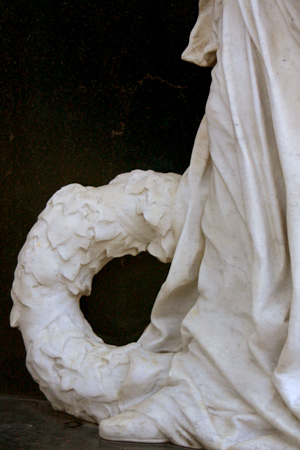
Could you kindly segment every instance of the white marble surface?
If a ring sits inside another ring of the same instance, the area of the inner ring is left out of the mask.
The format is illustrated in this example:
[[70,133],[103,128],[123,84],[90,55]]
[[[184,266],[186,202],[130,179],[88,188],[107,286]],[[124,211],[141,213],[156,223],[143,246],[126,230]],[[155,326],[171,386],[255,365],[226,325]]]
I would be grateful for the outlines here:
[[180,176],[175,174],[164,174],[137,170],[117,177],[109,185],[97,188],[70,185],[57,192],[50,200],[29,234],[20,254],[12,291],[14,306],[11,313],[11,325],[20,327],[27,351],[27,366],[30,372],[54,407],[88,420],[97,421],[115,414],[126,407],[145,398],[165,384],[171,357],[170,353],[159,353],[146,350],[139,344],[133,343],[121,348],[104,344],[102,340],[94,334],[89,324],[84,318],[79,306],[80,296],[90,294],[93,276],[112,258],[128,254],[134,255],[146,250],[165,262],[171,259],[175,249],[173,209]]
[[[87,188],[75,185],[64,188],[53,197],[30,233],[20,256],[13,288],[14,306],[11,317],[12,325],[21,328],[27,351],[27,366],[54,407],[100,423],[100,435],[107,439],[153,442],[170,441],[178,445],[215,450],[295,450],[300,448],[300,326],[300,256],[300,151],[300,5],[297,1],[255,0],[202,0],[199,16],[183,58],[200,65],[215,65],[206,112],[195,141],[190,167],[183,176],[136,171],[120,176],[107,187]],[[172,259],[170,272],[155,302],[150,324],[138,342],[119,348],[106,345],[96,337],[80,312],[78,302],[81,295],[89,292],[93,275],[111,258],[128,253],[134,254],[145,249],[165,262]]]

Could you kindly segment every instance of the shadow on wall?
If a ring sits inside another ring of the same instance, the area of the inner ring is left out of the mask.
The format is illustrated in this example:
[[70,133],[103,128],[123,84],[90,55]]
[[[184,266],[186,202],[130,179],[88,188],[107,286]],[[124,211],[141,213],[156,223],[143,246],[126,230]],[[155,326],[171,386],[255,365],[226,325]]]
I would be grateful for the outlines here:
[[106,343],[120,346],[137,340],[148,324],[153,303],[162,284],[166,280],[170,265],[162,263],[148,253],[144,252],[134,257],[130,255],[114,259],[109,263],[94,277],[92,294],[88,297],[81,297],[81,309],[96,334],[102,338]]

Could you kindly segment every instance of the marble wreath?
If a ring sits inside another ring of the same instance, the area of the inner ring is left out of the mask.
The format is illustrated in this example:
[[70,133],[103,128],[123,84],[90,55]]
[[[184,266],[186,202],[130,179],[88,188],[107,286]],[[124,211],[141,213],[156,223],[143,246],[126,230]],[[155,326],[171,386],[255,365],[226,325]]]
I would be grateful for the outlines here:
[[[183,176],[136,171],[121,176],[105,187],[87,188],[72,184],[55,194],[31,231],[20,255],[12,293],[14,304],[11,316],[12,325],[20,328],[26,345],[28,369],[54,407],[100,424],[100,436],[109,439],[148,442],[172,442],[180,445],[211,450],[300,450],[300,184],[299,180],[300,106],[300,2],[293,0],[204,0],[200,2],[199,16],[183,58],[203,66],[214,65],[211,87],[204,118],[196,138],[189,169]],[[106,345],[93,332],[78,308],[79,296],[89,292],[93,276],[111,257],[147,250],[164,261],[172,259],[171,268],[154,304],[150,324],[137,342],[120,348]]]

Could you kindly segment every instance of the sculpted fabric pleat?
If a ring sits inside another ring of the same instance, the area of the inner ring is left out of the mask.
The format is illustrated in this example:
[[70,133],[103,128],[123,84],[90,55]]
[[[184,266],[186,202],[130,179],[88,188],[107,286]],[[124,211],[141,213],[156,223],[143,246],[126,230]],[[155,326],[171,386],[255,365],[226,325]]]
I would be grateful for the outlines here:
[[[152,402],[158,402],[160,394],[165,396],[164,408],[172,419],[157,420],[160,429],[173,441],[190,446],[195,437],[206,448],[224,449],[240,443],[242,450],[255,448],[290,449],[300,447],[299,408],[299,307],[299,228],[300,223],[299,194],[299,137],[300,7],[294,2],[259,1],[254,0],[242,1],[231,0],[226,2],[200,2],[200,14],[183,57],[189,61],[202,65],[213,64],[212,49],[216,49],[216,65],[213,70],[211,89],[206,110],[207,138],[204,132],[197,137],[189,171],[193,171],[195,153],[203,151],[203,141],[208,140],[212,168],[207,198],[199,198],[198,210],[204,211],[198,222],[205,248],[198,275],[198,299],[183,321],[181,331],[184,350],[173,358],[168,387],[153,397]],[[180,389],[186,393],[182,398],[182,406],[187,413],[185,419],[190,438],[182,439],[182,432],[177,435],[174,423],[179,406],[173,407]],[[152,348],[151,337],[146,332],[140,341]],[[168,309],[172,311],[172,294],[167,298]],[[208,415],[215,431],[206,424]],[[156,324],[155,312],[162,307],[157,304],[153,312]],[[147,408],[141,405],[137,410],[147,412]],[[278,438],[263,438],[274,433]],[[180,240],[176,251],[180,252]],[[165,301],[159,296],[157,302]],[[153,411],[152,420],[157,417]],[[184,289],[181,293],[184,302]]]

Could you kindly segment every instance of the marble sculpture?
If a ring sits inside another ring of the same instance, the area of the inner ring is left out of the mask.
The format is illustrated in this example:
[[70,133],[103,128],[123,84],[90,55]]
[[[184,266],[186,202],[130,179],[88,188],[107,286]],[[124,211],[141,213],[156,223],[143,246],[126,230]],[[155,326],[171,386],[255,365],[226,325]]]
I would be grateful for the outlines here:
[[[300,450],[300,81],[300,3],[296,0],[201,0],[198,19],[182,58],[202,66],[213,66],[212,83],[205,114],[196,138],[189,168],[183,176],[139,171],[121,175],[106,186],[96,188],[70,184],[55,194],[32,229],[20,254],[12,292],[14,304],[10,323],[21,330],[27,351],[27,368],[55,409],[66,411],[80,418],[99,423],[100,435],[106,439],[145,442],[172,442],[179,445],[210,450]],[[95,335],[80,311],[79,298],[90,293],[93,276],[112,258],[127,254],[135,255],[144,249],[163,261],[172,261],[170,272],[157,297],[149,325],[138,342],[121,347],[107,345]]]

